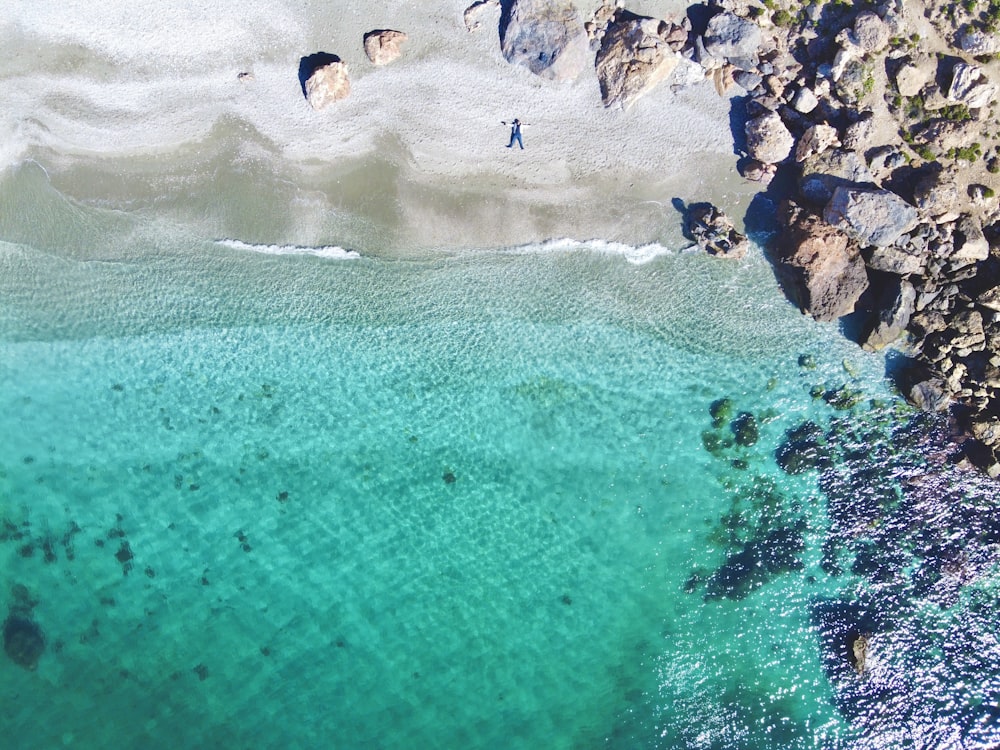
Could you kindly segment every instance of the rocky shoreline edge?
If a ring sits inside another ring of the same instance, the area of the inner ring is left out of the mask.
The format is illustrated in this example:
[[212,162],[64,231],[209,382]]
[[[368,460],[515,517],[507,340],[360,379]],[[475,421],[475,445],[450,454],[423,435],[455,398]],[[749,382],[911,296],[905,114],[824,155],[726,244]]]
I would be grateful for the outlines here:
[[[906,359],[895,379],[910,401],[924,410],[949,414],[960,461],[968,461],[994,478],[1000,477],[1000,217],[995,192],[1000,161],[993,109],[1000,89],[994,81],[1000,8],[974,2],[947,7],[888,0],[877,5],[828,3],[784,4],[724,0],[707,24],[706,33],[723,17],[728,25],[745,24],[761,29],[762,41],[754,51],[757,62],[728,58],[720,64],[721,78],[747,90],[741,174],[769,187],[762,196],[773,208],[778,222],[766,247],[787,295],[807,314],[821,321],[845,320],[844,329],[869,351],[894,346]],[[721,211],[707,205],[688,217],[690,235],[710,253],[739,257],[745,240]]]
[[[1000,87],[1000,0],[972,0],[943,4],[922,0],[722,0],[687,6],[682,17],[665,20],[633,13],[619,0],[603,3],[585,21],[572,0],[477,0],[464,11],[463,20],[469,34],[496,26],[503,58],[551,81],[571,81],[593,65],[604,106],[626,109],[660,83],[679,89],[711,80],[720,95],[732,101],[731,124],[740,175],[762,187],[750,209],[773,219],[754,239],[764,246],[786,295],[820,322],[840,320],[844,331],[869,351],[893,347],[906,359],[895,378],[902,392],[919,408],[949,415],[957,448],[955,461],[974,464],[993,478],[1000,478],[1000,210],[995,196],[1000,187],[1000,135],[995,109]],[[686,234],[713,255],[741,258],[749,243],[723,211],[706,203],[684,209]],[[350,95],[346,63],[332,55],[303,57],[299,73],[304,96],[316,110]],[[401,56],[406,32],[378,28],[365,35],[365,51],[373,65],[389,64]]]

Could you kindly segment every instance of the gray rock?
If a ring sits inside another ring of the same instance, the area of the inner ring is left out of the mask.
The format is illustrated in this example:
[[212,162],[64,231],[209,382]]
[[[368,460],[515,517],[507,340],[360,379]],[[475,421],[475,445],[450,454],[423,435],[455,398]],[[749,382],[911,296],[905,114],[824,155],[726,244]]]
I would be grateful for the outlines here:
[[977,297],[976,302],[980,305],[996,312],[1000,312],[1000,284],[983,292]]
[[903,97],[915,97],[930,81],[934,70],[927,66],[919,66],[911,62],[907,62],[900,67],[895,76],[896,88]]
[[779,115],[773,112],[768,112],[745,122],[745,129],[748,153],[753,158],[764,163],[772,164],[781,162],[789,156],[795,143],[794,139],[782,121]]
[[985,333],[982,314],[977,310],[964,310],[951,318],[949,325],[954,332],[950,342],[953,349],[958,350],[982,351],[985,347]]
[[951,101],[964,104],[970,109],[979,109],[990,105],[997,96],[998,90],[997,86],[988,80],[980,67],[963,62],[957,62],[952,71],[952,80],[946,97]]
[[874,113],[870,111],[865,111],[857,121],[847,126],[842,141],[843,148],[853,151],[864,151],[869,147],[875,128],[875,124]]
[[903,277],[919,273],[924,269],[926,262],[924,255],[914,246],[901,247],[894,245],[882,247],[877,247],[873,249],[867,262],[868,267],[874,270],[891,273]]
[[1000,51],[1000,36],[971,26],[966,26],[957,34],[956,43],[959,49],[973,56],[995,54]]
[[523,65],[535,74],[551,80],[563,81],[575,79],[586,65],[589,54],[589,42],[585,29],[573,4],[567,0],[512,0],[509,11],[501,20],[501,50],[508,62]]
[[809,127],[803,134],[796,147],[795,160],[801,162],[812,156],[820,154],[829,149],[841,146],[837,130],[829,125],[820,123]]
[[854,185],[874,182],[874,178],[862,158],[858,153],[841,149],[832,149],[811,157],[803,161],[802,172],[799,182],[799,190],[802,196],[815,205],[820,206],[828,203],[836,187],[842,185]]
[[807,114],[813,111],[818,106],[819,101],[814,92],[810,89],[806,87],[801,87],[795,94],[791,101],[792,108],[801,113]]
[[945,389],[942,381],[936,377],[915,384],[910,390],[909,397],[913,404],[924,411],[935,412],[945,411],[950,405],[951,398]]
[[761,29],[755,24],[727,11],[716,15],[710,19],[703,38],[705,50],[712,56],[730,60],[744,58],[754,58],[762,40]]
[[671,74],[678,65],[679,59],[668,43],[672,26],[664,21],[647,17],[639,17],[627,12],[620,11],[615,13],[604,34],[596,59],[596,70],[605,107],[618,106],[624,109]]
[[738,70],[733,72],[733,78],[734,82],[746,91],[751,92],[757,89],[761,86],[763,79],[760,75],[742,70]]
[[885,304],[881,305],[877,319],[863,346],[870,351],[878,351],[898,340],[905,332],[914,311],[916,295],[914,287],[907,281],[895,278],[884,291],[883,296]]
[[977,219],[968,214],[961,217],[956,223],[953,238],[953,250],[949,257],[949,261],[953,263],[963,261],[977,262],[987,259],[990,251],[989,244]]
[[961,205],[963,199],[956,183],[954,175],[948,172],[942,171],[937,173],[933,173],[920,180],[914,190],[914,199],[917,207],[928,216],[937,217],[953,212]]
[[864,11],[856,18],[854,26],[854,42],[866,53],[872,53],[879,52],[887,46],[891,35],[890,29],[876,13],[869,11]]
[[917,210],[897,195],[887,190],[862,188],[838,185],[823,213],[824,219],[832,225],[841,229],[863,246],[884,246],[892,244],[899,236],[913,227],[917,221]]

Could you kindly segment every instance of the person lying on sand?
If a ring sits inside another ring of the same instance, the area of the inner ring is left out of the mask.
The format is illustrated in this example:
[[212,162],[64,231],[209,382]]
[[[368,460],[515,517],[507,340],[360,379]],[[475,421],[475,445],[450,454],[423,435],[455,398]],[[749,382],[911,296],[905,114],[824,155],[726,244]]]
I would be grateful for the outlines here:
[[[518,119],[516,118],[510,123],[511,127],[511,132],[510,141],[506,147],[511,149],[515,142],[515,140],[523,151],[524,147],[521,132],[522,125],[526,125],[529,123],[523,123]],[[502,121],[502,124],[507,125],[508,121]]]

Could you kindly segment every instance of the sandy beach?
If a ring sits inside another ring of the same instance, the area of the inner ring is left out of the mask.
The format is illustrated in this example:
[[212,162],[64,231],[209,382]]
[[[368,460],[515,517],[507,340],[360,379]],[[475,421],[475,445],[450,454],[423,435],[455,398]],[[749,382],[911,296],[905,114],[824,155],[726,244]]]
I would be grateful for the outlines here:
[[[626,111],[604,108],[592,66],[571,83],[550,82],[506,61],[500,51],[497,8],[483,14],[483,27],[470,33],[462,20],[467,0],[433,4],[349,1],[298,10],[262,2],[234,4],[158,3],[140,10],[112,2],[42,3],[0,22],[0,34],[9,53],[0,67],[5,89],[2,125],[6,167],[31,158],[45,168],[57,189],[83,203],[134,208],[172,201],[179,221],[196,224],[196,231],[252,242],[351,246],[370,253],[518,245],[562,238],[682,247],[681,218],[670,202],[711,200],[738,218],[756,189],[736,174],[727,98],[719,97],[709,80],[676,92],[668,79]],[[338,55],[348,64],[352,90],[347,99],[315,112],[305,100],[298,76],[299,60],[318,51]],[[380,27],[408,33],[400,60],[377,68],[364,56],[363,33]],[[633,12],[679,21],[687,4],[667,0],[630,4]],[[228,182],[248,177],[274,185],[267,195],[248,195],[219,206],[218,194],[240,195]],[[525,121],[525,150],[505,149],[509,131],[501,122],[516,117]],[[597,3],[583,3],[579,10],[586,19]]]

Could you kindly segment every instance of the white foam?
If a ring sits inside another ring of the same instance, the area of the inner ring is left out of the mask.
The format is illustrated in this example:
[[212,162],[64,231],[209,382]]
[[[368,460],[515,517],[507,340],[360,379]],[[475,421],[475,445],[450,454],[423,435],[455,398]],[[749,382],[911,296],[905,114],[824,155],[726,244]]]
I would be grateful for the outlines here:
[[337,246],[319,246],[315,247],[307,246],[287,245],[253,244],[231,239],[216,240],[216,244],[229,248],[271,255],[311,255],[327,259],[342,260],[354,260],[362,257],[358,252]]
[[666,247],[658,243],[650,243],[638,246],[596,239],[582,241],[569,238],[558,238],[535,244],[530,244],[509,248],[505,252],[518,255],[555,253],[590,252],[608,255],[622,256],[631,264],[640,265],[650,262],[658,257],[684,252],[687,248],[679,250]]

